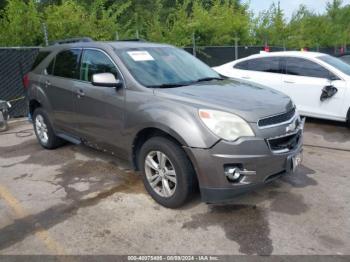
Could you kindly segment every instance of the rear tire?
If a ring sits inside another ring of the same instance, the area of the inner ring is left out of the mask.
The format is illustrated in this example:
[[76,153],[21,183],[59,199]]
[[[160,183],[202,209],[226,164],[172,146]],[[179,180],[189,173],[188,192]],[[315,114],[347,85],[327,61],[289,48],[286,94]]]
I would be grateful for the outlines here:
[[194,170],[190,161],[181,147],[173,141],[163,137],[154,137],[146,141],[141,148],[138,159],[139,166],[142,173],[142,177],[145,188],[154,200],[161,205],[168,208],[176,208],[182,206],[189,198],[192,194],[195,188],[196,178]]
[[33,114],[33,124],[35,133],[37,138],[40,145],[46,149],[55,149],[65,144],[65,141],[55,135],[55,134],[48,116],[46,112],[41,108],[36,108]]

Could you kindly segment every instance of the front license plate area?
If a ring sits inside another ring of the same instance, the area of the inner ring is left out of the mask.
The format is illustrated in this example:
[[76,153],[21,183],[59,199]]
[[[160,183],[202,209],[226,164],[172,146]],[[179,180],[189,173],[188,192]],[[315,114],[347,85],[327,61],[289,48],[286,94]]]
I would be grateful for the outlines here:
[[287,173],[295,173],[298,168],[302,163],[303,158],[303,154],[302,151],[292,156],[288,157],[287,162]]

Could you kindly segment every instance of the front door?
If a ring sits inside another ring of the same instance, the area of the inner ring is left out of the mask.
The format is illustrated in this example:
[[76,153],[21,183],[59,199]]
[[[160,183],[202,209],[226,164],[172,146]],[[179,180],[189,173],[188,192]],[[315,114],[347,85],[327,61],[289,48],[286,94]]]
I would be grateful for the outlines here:
[[113,87],[108,87],[94,86],[91,82],[93,74],[104,73],[108,72],[114,74],[117,79],[121,77],[119,72],[116,66],[110,57],[104,51],[96,49],[84,49],[82,56],[80,70],[80,81],[76,87],[76,105],[77,123],[81,138],[86,140],[93,145],[101,149],[109,150],[114,152],[120,149],[118,141],[120,139],[123,128],[124,112],[124,98],[125,92],[124,88],[117,89]]
[[[344,81],[340,80],[331,81],[330,78],[337,78],[330,71],[313,61],[295,57],[287,57],[285,61],[285,67],[286,73],[283,77],[283,89],[286,94],[290,96],[297,106],[299,112],[304,115],[313,117],[328,118],[334,119],[339,118],[342,102],[342,98],[344,94],[346,85]],[[339,91],[332,97],[321,101],[321,96],[323,88],[329,85],[334,85]]]

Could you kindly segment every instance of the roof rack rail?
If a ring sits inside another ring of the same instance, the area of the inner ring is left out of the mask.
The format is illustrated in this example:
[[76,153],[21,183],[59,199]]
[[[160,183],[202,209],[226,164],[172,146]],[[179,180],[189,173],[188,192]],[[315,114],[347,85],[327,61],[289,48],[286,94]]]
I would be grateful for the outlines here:
[[146,42],[146,40],[137,38],[133,38],[135,39],[121,39],[116,41],[119,42],[117,41],[122,42],[126,42],[131,41],[129,42],[135,41],[142,42]]
[[53,41],[51,44],[52,45],[56,45],[65,44],[81,42],[93,42],[93,39],[89,37],[80,37],[75,38],[72,38],[60,40]]

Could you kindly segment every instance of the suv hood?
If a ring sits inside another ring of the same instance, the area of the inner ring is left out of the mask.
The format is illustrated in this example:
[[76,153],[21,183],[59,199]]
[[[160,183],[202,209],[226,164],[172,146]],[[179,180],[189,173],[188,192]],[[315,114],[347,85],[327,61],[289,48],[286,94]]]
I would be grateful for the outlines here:
[[242,81],[224,80],[214,80],[187,86],[173,88],[155,89],[154,93],[157,96],[164,97],[184,103],[191,104],[197,108],[210,109],[214,109],[233,113],[243,118],[249,122],[256,122],[260,119],[269,116],[283,113],[292,109],[294,105],[289,97],[277,91],[263,86]]

